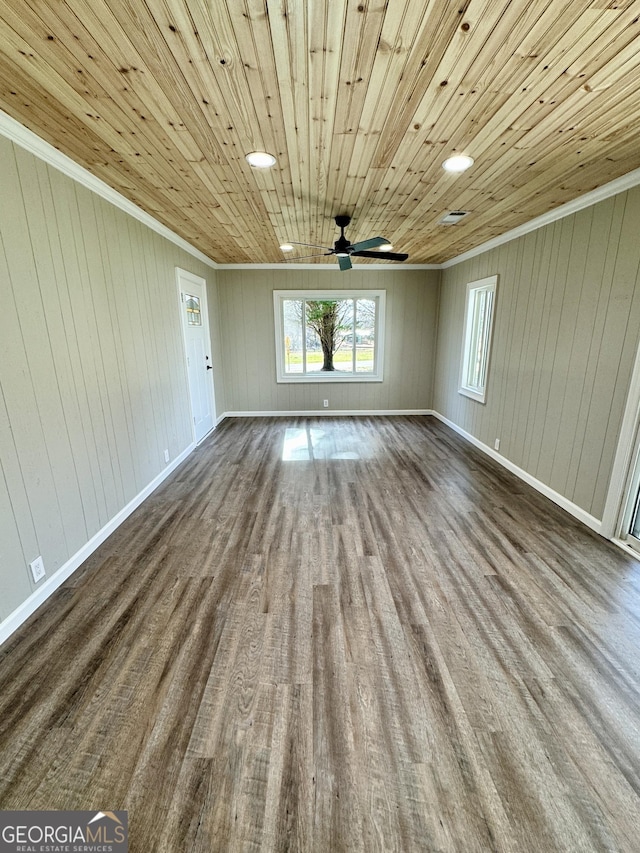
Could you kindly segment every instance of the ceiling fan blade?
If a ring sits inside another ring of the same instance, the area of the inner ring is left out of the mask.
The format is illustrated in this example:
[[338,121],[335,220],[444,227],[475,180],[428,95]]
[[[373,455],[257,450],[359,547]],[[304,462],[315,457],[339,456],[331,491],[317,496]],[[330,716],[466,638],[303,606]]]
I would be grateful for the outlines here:
[[288,261],[297,261],[305,259],[321,257],[330,256],[333,252],[324,252],[324,253],[305,256],[289,257],[282,259]]
[[352,269],[352,264],[349,256],[340,255],[338,258],[339,266],[341,271],[346,271]]
[[354,252],[358,252],[364,250],[387,244],[390,242],[386,239],[378,236],[379,237],[374,237],[367,240],[361,241],[354,244],[353,243],[351,247]]
[[287,241],[291,245],[297,245],[318,248],[323,249],[331,254],[333,250],[328,247],[315,244],[312,244],[294,241]]
[[405,261],[409,256],[407,253],[401,253],[378,251],[353,251],[350,256],[363,257],[396,261]]

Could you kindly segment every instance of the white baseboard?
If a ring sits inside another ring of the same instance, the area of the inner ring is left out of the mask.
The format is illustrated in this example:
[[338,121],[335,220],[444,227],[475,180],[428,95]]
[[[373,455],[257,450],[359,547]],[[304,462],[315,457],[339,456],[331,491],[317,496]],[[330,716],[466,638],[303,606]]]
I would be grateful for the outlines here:
[[597,533],[601,535],[602,522],[568,499],[512,462],[490,447],[482,442],[450,420],[436,411],[432,411],[433,415],[480,450],[569,513]]
[[349,410],[323,409],[317,410],[266,411],[232,411],[224,413],[219,420],[224,418],[271,417],[302,417],[307,416],[311,417],[324,416],[390,416],[429,415],[434,414],[430,409],[391,410]]
[[0,624],[0,644],[6,641],[58,588],[126,519],[190,454],[196,446],[192,443],[165,468],[77,552],[39,587]]
[[638,551],[631,547],[628,543],[621,539],[617,537],[613,537],[609,540],[615,545],[637,561],[640,559]]

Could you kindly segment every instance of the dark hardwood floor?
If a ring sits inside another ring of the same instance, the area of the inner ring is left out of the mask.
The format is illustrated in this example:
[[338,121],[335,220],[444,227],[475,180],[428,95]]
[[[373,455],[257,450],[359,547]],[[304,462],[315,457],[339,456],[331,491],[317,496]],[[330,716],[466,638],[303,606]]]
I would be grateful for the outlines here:
[[640,564],[582,526],[435,420],[422,417],[227,420],[0,651],[0,808],[129,810],[130,850],[196,853],[215,851],[541,851],[640,851]]

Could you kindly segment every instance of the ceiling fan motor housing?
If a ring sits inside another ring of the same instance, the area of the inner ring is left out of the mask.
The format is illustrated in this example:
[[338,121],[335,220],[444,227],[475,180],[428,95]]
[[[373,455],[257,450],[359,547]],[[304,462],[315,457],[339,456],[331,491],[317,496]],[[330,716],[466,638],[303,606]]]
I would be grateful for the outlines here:
[[337,255],[347,256],[351,247],[350,241],[344,236],[344,229],[351,223],[351,216],[342,214],[335,216],[336,225],[341,229],[341,236],[335,241],[334,248],[334,253]]
[[334,254],[349,254],[349,250],[352,248],[349,241],[346,237],[342,236],[334,243]]

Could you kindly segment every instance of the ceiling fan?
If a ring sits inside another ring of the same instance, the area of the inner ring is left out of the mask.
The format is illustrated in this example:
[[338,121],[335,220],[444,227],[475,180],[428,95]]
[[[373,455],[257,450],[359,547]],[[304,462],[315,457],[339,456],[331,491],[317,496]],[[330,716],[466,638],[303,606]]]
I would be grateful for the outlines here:
[[351,257],[362,257],[396,261],[405,261],[409,254],[386,251],[368,251],[371,249],[388,244],[388,240],[382,237],[375,237],[351,244],[344,234],[344,230],[351,223],[351,217],[347,215],[336,215],[335,220],[336,224],[341,230],[341,235],[335,243],[333,248],[298,242],[290,241],[291,245],[308,246],[326,250],[323,253],[288,259],[297,261],[308,258],[335,255],[338,259],[340,270],[345,271],[352,268]]

